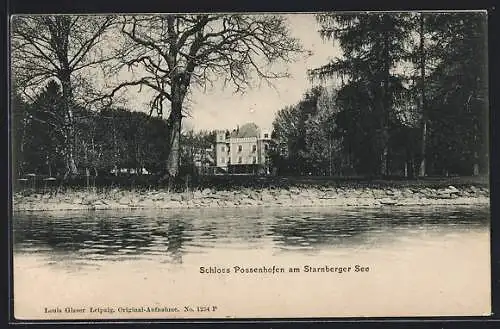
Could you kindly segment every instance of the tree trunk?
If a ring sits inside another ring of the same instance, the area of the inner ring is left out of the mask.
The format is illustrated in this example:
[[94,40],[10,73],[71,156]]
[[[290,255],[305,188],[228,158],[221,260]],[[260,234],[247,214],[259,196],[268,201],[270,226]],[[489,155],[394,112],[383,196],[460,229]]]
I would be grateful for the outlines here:
[[46,161],[48,168],[49,177],[52,177],[51,164],[49,156],[47,154],[46,159]]
[[388,154],[389,152],[388,147],[386,142],[383,147],[381,158],[381,172],[382,176],[388,176],[389,174],[389,158]]
[[66,164],[68,173],[75,176],[78,172],[76,164],[74,157],[75,147],[75,130],[73,108],[72,109],[73,101],[73,95],[71,85],[70,70],[64,70],[58,75],[62,86],[63,100],[63,104],[65,112],[65,122],[66,138],[65,142],[66,152]]
[[472,114],[472,140],[473,160],[472,158],[473,165],[472,172],[473,176],[479,176],[480,172],[480,160],[478,150],[482,147],[480,147],[478,138],[479,132],[478,118],[476,116],[476,109],[474,105],[475,104],[471,105],[471,100],[476,100],[476,93],[474,89],[469,97],[468,105],[468,112]]
[[473,172],[473,176],[478,176],[480,172],[479,171],[479,166],[478,159],[479,157],[477,152],[474,152],[474,157]]
[[172,100],[171,108],[171,112],[168,119],[170,131],[169,132],[169,151],[167,161],[167,172],[170,177],[176,177],[179,173],[180,151],[180,144],[181,124],[182,116],[181,112],[182,108],[182,101],[180,98],[176,100]]
[[474,148],[473,155],[473,176],[477,176],[480,174],[479,157],[478,150],[477,152],[478,146],[478,136],[477,138],[478,132],[478,126],[476,120],[477,119],[473,119],[474,123],[473,124],[473,150]]
[[333,175],[332,164],[332,138],[333,137],[329,136],[329,176],[331,176]]
[[117,142],[115,119],[115,118],[112,113],[111,123],[112,122],[113,142],[113,168],[115,176],[115,177],[118,176],[118,168],[119,156],[119,152]]
[[422,123],[422,130],[421,151],[421,160],[420,167],[419,176],[424,177],[426,176],[426,150],[427,130],[427,123],[425,119],[424,119]]
[[419,32],[420,42],[420,77],[421,99],[422,130],[421,147],[421,157],[420,170],[419,175],[422,177],[426,176],[426,153],[427,131],[427,117],[425,85],[425,38],[424,32],[425,24],[423,13],[420,13],[420,28]]
[[[380,173],[384,176],[388,176],[390,171],[389,168],[389,140],[388,135],[389,131],[389,113],[391,105],[389,90],[390,70],[390,60],[389,41],[388,29],[384,28],[383,33],[384,37],[383,52],[383,58],[384,62],[383,73],[382,102],[381,114],[382,118],[381,131],[382,143],[381,164]],[[387,26],[386,21],[388,17],[384,16],[384,25]]]

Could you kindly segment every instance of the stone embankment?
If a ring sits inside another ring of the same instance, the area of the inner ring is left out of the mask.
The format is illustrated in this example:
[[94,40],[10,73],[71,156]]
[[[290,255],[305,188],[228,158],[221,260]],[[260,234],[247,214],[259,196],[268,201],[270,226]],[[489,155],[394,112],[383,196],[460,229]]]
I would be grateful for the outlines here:
[[225,190],[206,189],[180,193],[170,193],[166,191],[130,191],[115,189],[99,193],[87,191],[70,191],[57,194],[53,193],[32,193],[20,192],[13,195],[13,211],[92,210],[117,209],[154,209],[187,208],[246,207],[270,207],[361,206],[369,207],[384,206],[411,205],[460,205],[489,204],[489,189],[485,187],[470,186],[460,187],[448,186],[439,188],[419,187],[373,188],[365,187],[359,188],[337,187],[298,187],[271,189],[240,189],[231,191]]

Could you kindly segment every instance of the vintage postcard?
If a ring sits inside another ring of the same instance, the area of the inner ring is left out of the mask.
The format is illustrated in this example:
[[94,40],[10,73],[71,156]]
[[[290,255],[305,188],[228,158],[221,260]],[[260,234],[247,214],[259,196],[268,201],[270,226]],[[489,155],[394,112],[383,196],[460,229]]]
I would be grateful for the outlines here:
[[486,316],[491,314],[488,62],[487,13],[483,11],[449,12],[404,12],[243,13],[55,15],[15,15],[11,17],[11,127],[13,310],[15,320],[314,318],[428,316]]

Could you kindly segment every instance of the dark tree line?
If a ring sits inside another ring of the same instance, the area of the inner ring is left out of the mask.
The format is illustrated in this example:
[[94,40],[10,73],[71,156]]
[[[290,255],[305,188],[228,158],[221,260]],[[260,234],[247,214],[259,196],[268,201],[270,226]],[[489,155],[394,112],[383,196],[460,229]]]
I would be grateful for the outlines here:
[[[78,170],[77,174],[81,176],[106,176],[119,174],[121,168],[141,174],[144,168],[147,172],[157,172],[163,170],[167,155],[163,142],[167,132],[165,120],[142,113],[119,108],[106,108],[99,111],[92,111],[81,107],[73,107],[74,154],[73,159]],[[67,171],[67,159],[65,151],[66,138],[64,131],[66,123],[64,117],[64,98],[60,87],[55,81],[50,81],[42,92],[30,104],[15,94],[12,102],[13,158],[13,172],[18,177],[24,177],[28,174],[43,175],[53,177],[63,177]]]
[[[124,108],[104,108],[99,111],[91,111],[81,106],[73,108],[75,146],[73,159],[78,170],[76,174],[82,177],[106,177],[124,175],[160,174],[164,172],[168,152],[164,142],[168,135],[168,124],[166,120],[140,112],[131,111]],[[18,94],[14,94],[12,105],[13,170],[15,177],[22,178],[29,174],[62,178],[66,175],[67,165],[65,147],[66,139],[64,135],[65,122],[64,117],[64,100],[60,86],[54,81],[50,81],[40,94],[30,103],[23,100]],[[215,132],[204,131],[196,132],[190,130],[181,133],[182,152],[180,156],[180,174],[196,174],[194,166],[196,157],[212,147],[215,141]]]
[[274,120],[274,130],[282,149],[274,158],[279,167],[295,174],[318,174],[386,176],[391,175],[421,176],[430,175],[475,175],[488,173],[488,110],[486,14],[476,13],[384,13],[356,14],[323,14],[317,16],[321,35],[339,45],[343,52],[342,56],[323,66],[309,71],[312,79],[335,80],[336,86],[324,105],[318,104],[324,90],[315,87],[297,104],[281,110]]

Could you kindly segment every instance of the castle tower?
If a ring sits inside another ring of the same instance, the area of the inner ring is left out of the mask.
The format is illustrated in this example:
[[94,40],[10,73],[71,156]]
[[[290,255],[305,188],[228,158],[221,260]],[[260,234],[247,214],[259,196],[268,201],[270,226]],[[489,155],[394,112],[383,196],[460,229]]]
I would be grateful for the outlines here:
[[260,139],[267,140],[271,139],[271,132],[267,129],[262,129],[260,132]]
[[216,133],[216,143],[226,143],[226,132],[222,130],[218,130]]
[[226,132],[221,130],[216,132],[216,143],[215,147],[216,165],[217,167],[221,167],[226,168],[228,163],[229,157],[229,152],[228,141],[226,138]]

